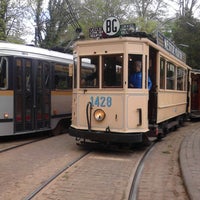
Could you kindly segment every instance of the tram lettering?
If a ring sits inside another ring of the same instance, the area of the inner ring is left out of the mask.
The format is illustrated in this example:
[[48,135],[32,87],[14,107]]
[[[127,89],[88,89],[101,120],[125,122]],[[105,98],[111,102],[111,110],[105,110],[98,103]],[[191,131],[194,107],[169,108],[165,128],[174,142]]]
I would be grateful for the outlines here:
[[116,33],[117,31],[117,26],[114,24],[118,21],[115,19],[111,20],[107,20],[106,23],[106,33],[112,33],[110,32]]
[[105,97],[101,97],[101,103],[100,107],[105,107]]
[[103,107],[111,107],[112,105],[112,98],[110,97],[101,96],[97,96],[95,97],[91,96],[90,99],[91,104],[92,102],[92,106]]

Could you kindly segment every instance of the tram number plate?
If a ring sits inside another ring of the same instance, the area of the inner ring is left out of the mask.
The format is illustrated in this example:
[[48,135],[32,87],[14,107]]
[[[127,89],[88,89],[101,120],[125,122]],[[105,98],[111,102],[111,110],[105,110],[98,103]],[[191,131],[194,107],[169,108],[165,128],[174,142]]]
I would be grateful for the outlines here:
[[104,97],[106,96],[91,96],[90,99],[91,104],[92,102],[92,106],[103,107],[111,107],[112,105],[112,98],[110,96]]

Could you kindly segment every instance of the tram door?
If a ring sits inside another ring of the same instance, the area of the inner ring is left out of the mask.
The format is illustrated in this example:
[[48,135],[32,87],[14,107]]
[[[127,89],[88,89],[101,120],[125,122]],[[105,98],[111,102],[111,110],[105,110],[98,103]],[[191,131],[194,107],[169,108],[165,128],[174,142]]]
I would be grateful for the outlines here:
[[15,87],[14,92],[14,133],[21,132],[27,132],[37,130],[47,129],[50,128],[50,85],[50,64],[46,62],[42,61],[38,61],[29,59],[19,58],[15,58],[14,82]]
[[157,118],[157,84],[156,86],[157,80],[157,76],[156,78],[157,72],[157,62],[156,64],[157,56],[157,50],[156,50],[152,47],[150,47],[149,52],[149,75],[151,79],[152,83],[152,87],[150,91],[149,92],[148,112],[148,115],[149,123],[155,123]]
[[191,74],[192,83],[191,84],[192,88],[191,89],[191,109],[197,111],[197,110],[200,111],[200,75],[198,74]]

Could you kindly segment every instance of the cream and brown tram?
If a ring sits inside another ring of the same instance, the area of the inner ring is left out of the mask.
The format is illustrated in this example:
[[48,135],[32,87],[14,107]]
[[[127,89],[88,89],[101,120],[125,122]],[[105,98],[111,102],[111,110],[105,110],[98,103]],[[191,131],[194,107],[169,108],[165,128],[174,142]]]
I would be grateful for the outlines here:
[[66,123],[71,120],[71,109],[72,87],[72,73],[73,57],[72,55],[49,50],[31,46],[7,43],[8,42],[0,42],[0,136],[16,135],[23,134],[33,133],[50,130],[54,132],[59,133],[63,127],[66,127]]
[[[188,81],[190,68],[185,64],[185,55],[168,40],[163,35],[159,34],[157,41],[153,40],[150,36],[144,33],[132,32],[125,31],[124,35],[110,36],[104,38],[92,39],[84,41],[78,41],[74,48],[74,70],[73,74],[74,78],[72,100],[72,123],[69,131],[70,135],[84,141],[88,140],[109,143],[133,143],[142,142],[146,140],[148,136],[160,137],[168,132],[172,128],[180,125],[190,110]],[[134,64],[139,61],[142,63],[141,76],[141,83],[140,87],[134,87],[130,86],[131,73],[134,73]],[[152,84],[149,88],[149,78]],[[116,24],[111,22],[111,26]],[[88,64],[87,68],[84,63]],[[105,36],[105,31],[102,31]]]

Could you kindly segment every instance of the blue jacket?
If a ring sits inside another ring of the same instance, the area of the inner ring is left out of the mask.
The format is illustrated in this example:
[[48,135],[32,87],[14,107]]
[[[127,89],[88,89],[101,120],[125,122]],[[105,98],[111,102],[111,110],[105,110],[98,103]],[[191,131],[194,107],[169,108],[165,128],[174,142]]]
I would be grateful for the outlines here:
[[[141,72],[137,72],[133,74],[132,74],[130,78],[130,83],[128,84],[132,84],[134,87],[135,88],[142,88],[142,73]],[[148,78],[148,89],[150,90],[152,86],[152,83],[149,77]]]

